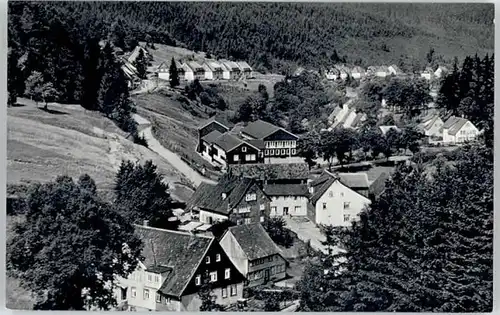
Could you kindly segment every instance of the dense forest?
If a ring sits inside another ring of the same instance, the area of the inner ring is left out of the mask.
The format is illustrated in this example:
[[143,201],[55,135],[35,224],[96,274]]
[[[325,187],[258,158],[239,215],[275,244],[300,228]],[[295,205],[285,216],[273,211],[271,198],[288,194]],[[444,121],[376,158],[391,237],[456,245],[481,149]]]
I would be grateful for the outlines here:
[[410,4],[386,5],[382,4],[260,3],[225,3],[213,2],[207,3],[155,2],[57,2],[58,9],[69,18],[86,21],[85,25],[105,34],[117,19],[121,21],[128,35],[144,41],[149,39],[160,43],[185,45],[190,49],[209,52],[215,56],[249,60],[254,67],[265,69],[284,70],[290,62],[310,66],[319,66],[344,60],[366,66],[371,64],[394,63],[408,69],[426,67],[426,54],[433,47],[437,56],[449,61],[455,56],[462,58],[477,52],[481,54],[493,51],[493,6],[489,4]]

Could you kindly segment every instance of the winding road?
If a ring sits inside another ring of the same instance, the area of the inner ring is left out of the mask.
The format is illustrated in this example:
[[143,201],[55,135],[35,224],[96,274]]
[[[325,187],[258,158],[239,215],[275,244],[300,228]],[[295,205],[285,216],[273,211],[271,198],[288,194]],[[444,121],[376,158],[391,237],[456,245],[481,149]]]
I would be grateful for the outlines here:
[[197,187],[203,182],[214,184],[216,183],[211,180],[204,177],[192,168],[177,155],[163,146],[161,144],[154,136],[152,132],[151,124],[148,120],[141,116],[133,113],[133,119],[138,123],[139,133],[141,136],[145,138],[148,144],[148,148],[159,155],[164,158],[175,168],[181,173],[185,176]]

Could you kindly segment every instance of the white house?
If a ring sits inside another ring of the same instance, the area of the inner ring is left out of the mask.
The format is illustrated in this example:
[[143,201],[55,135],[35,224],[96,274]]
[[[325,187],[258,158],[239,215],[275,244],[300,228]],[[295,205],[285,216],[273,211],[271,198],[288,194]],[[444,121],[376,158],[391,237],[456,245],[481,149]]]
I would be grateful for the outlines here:
[[447,68],[443,66],[439,66],[437,70],[434,72],[434,76],[437,78],[440,78],[444,76],[448,73],[448,69]]
[[189,68],[193,70],[193,78],[196,79],[201,80],[205,78],[204,67],[195,61],[190,61],[186,63],[189,67]]
[[387,66],[379,66],[381,67],[376,67],[375,71],[375,75],[378,77],[382,77],[383,78],[387,77],[390,73]]
[[307,206],[309,194],[308,193],[308,189],[306,184],[265,184],[263,188],[265,194],[271,198],[270,207],[270,216],[303,216],[307,216]]
[[333,174],[325,170],[322,175],[309,183],[309,191],[312,196],[310,200],[312,205],[308,210],[308,217],[316,224],[336,226],[350,226],[352,221],[357,220],[359,213],[367,206],[371,203],[370,199],[354,189],[349,187],[347,182],[339,176]]
[[479,134],[479,130],[468,119],[452,116],[443,124],[442,129],[443,143],[448,144],[459,144],[475,140]]
[[394,125],[388,125],[386,126],[379,126],[379,128],[384,136],[385,135],[386,135],[389,130],[394,129],[394,130],[399,132],[401,131],[400,128]]
[[351,74],[352,78],[356,79],[360,79],[364,77],[366,75],[366,71],[361,67],[360,66],[356,66],[351,70]]
[[421,77],[427,80],[429,80],[433,79],[434,75],[434,70],[433,72],[432,68],[428,67],[421,73]]
[[441,119],[437,113],[431,113],[431,114],[424,117],[419,125],[419,126],[423,131],[426,136],[431,137],[441,137],[442,135],[442,128],[444,124],[443,120]]
[[396,65],[394,64],[390,66],[389,65],[388,70],[389,74],[395,75],[398,76],[403,74],[403,73],[399,67]]
[[164,80],[169,80],[169,65],[168,65],[164,62],[162,62],[157,68],[158,78]]
[[202,64],[202,66],[204,70],[204,79],[207,80],[214,80],[214,76],[213,75],[214,70],[207,61]]
[[193,69],[186,63],[182,63],[181,68],[184,75],[184,80],[189,81],[194,81],[195,77],[195,73]]
[[240,69],[243,74],[244,74],[246,78],[253,78],[253,71],[252,67],[246,62],[244,61],[240,61],[236,63]]
[[332,80],[334,81],[338,79],[340,75],[340,74],[339,70],[333,67],[325,71],[325,75],[327,80]]
[[208,61],[203,64],[203,67],[205,71],[205,79],[208,80],[219,80],[223,78],[223,75],[224,69],[222,65],[216,61]]

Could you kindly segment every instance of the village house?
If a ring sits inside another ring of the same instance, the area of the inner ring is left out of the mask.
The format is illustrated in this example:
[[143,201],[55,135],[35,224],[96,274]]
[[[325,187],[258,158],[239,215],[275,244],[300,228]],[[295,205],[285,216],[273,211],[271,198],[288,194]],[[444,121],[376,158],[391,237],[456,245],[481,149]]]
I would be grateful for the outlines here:
[[241,129],[240,134],[242,138],[250,141],[254,141],[253,144],[263,150],[265,158],[283,158],[292,157],[297,155],[297,145],[298,137],[282,128],[276,126],[262,120],[257,120],[248,124],[248,125]]
[[383,126],[379,126],[379,128],[383,135],[386,135],[389,130],[393,129],[398,132],[401,132],[401,129],[395,125],[381,125]]
[[399,76],[403,75],[404,74],[403,72],[397,65],[393,64],[388,67],[388,71],[390,75]]
[[199,217],[199,222],[210,224],[214,222],[228,220],[238,225],[260,222],[264,222],[269,216],[270,208],[270,199],[263,191],[255,180],[248,178],[235,176],[228,173],[221,177],[217,184],[202,183],[196,190],[187,204],[186,209]]
[[448,144],[461,144],[466,142],[473,141],[477,138],[479,134],[479,130],[475,127],[473,123],[466,119],[462,117],[451,116],[442,126],[442,131],[443,143]]
[[248,78],[253,78],[253,70],[252,68],[247,62],[243,61],[238,61],[237,64],[239,68],[245,77],[245,78],[250,79]]
[[333,81],[337,80],[340,76],[340,71],[334,67],[325,70],[325,76],[327,80],[333,80]]
[[225,71],[223,71],[223,78],[229,80],[235,80],[239,78],[241,74],[241,72],[240,68],[236,62],[230,61],[224,60],[226,61],[221,61],[221,64],[225,67]]
[[195,61],[188,61],[187,64],[189,67],[189,68],[193,70],[193,78],[199,80],[203,80],[205,77],[205,71],[202,65]]
[[390,174],[386,172],[382,172],[370,185],[369,192],[369,196],[370,194],[372,200],[380,197],[385,191],[387,181],[390,179]]
[[434,73],[434,76],[439,79],[443,77],[448,73],[448,69],[447,68],[443,66],[439,66]]
[[182,69],[182,74],[183,74],[182,78],[180,74],[179,75],[179,79],[188,81],[189,82],[194,81],[195,77],[195,73],[193,69],[190,67],[188,63],[182,63],[180,68],[177,69]]
[[208,80],[221,80],[223,77],[223,69],[222,65],[215,61],[208,61],[203,64],[203,67],[205,71],[205,79]]
[[309,195],[307,185],[307,180],[309,173],[309,166],[305,163],[285,163],[283,164],[269,164],[247,165],[235,165],[230,167],[230,171],[233,175],[253,178],[259,182],[265,194],[270,197],[270,216],[306,216]]
[[[346,178],[335,175],[325,170],[320,176],[309,183],[309,192],[311,195],[310,202],[312,206],[308,208],[308,216],[311,221],[319,225],[344,226],[350,226],[351,221],[357,220],[359,214],[365,207],[371,203],[370,199],[359,191],[365,191],[364,186],[362,190],[357,186],[353,189],[348,186],[349,182]],[[356,185],[362,186],[360,183]]]
[[440,118],[438,113],[432,113],[430,114],[425,116],[422,120],[419,125],[419,127],[427,137],[442,137],[442,128],[444,124],[443,120]]
[[351,75],[353,79],[357,79],[358,80],[366,76],[366,72],[363,68],[359,66],[354,66],[351,71]]
[[338,127],[349,128],[354,129],[358,129],[367,118],[367,115],[364,113],[357,113],[355,108],[351,108],[349,105],[352,103],[352,99],[347,102],[341,107],[337,106],[329,116],[328,119],[330,126],[331,127],[326,130],[330,131]]
[[220,245],[227,254],[231,261],[246,278],[247,287],[251,287],[281,280],[286,277],[286,272],[287,262],[282,255],[280,250],[265,231],[260,223],[230,227],[223,236],[220,241]]
[[242,298],[244,277],[233,264],[220,245],[213,237],[199,236],[188,233],[136,225],[136,233],[144,245],[141,255],[144,259],[139,262],[137,268],[126,279],[119,277],[117,281],[117,287],[114,292],[119,305],[128,305],[128,310],[143,311],[199,311],[201,303],[198,293],[204,282],[210,282],[215,298],[215,302],[226,307],[235,303]]
[[158,65],[156,72],[159,79],[168,81],[170,78],[170,73],[169,68],[170,68],[168,64],[164,62],[163,62]]
[[346,66],[342,65],[341,65],[336,66],[336,67],[340,74],[339,73],[339,78],[342,80],[346,80],[349,76],[350,75],[350,71]]
[[342,183],[351,189],[360,194],[366,197],[369,197],[369,192],[370,184],[367,173],[338,173],[336,174]]
[[134,64],[141,51],[142,51],[144,55],[147,59],[149,58],[149,54],[147,50],[144,48],[140,46],[136,46],[130,55],[127,60],[129,63]]
[[421,74],[421,77],[425,79],[430,81],[430,80],[434,78],[434,72],[431,67],[427,67]]
[[375,72],[375,76],[383,78],[387,77],[390,73],[390,72],[387,66],[378,66],[380,67],[376,67]]

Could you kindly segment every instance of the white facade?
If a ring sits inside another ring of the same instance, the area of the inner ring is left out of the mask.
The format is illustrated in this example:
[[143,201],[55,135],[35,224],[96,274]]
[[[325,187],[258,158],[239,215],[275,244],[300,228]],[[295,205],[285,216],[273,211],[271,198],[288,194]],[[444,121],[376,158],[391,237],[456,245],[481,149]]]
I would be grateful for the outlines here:
[[356,79],[360,79],[362,76],[360,72],[352,72],[351,74],[352,78]]
[[424,134],[427,136],[436,136],[441,137],[442,133],[441,129],[444,123],[440,117],[435,118],[437,119],[432,119],[422,125],[426,128],[424,128]]
[[169,73],[168,71],[166,72],[158,72],[158,78],[163,80],[167,80],[168,82],[169,78]]
[[188,81],[194,81],[195,78],[193,69],[192,69],[186,64],[182,64],[182,68],[184,71],[184,79]]
[[216,151],[214,155],[213,154],[213,159],[220,164],[224,166],[227,164],[226,161],[226,154],[224,150],[218,146],[217,145],[213,145],[213,146]]
[[246,278],[247,276],[249,267],[248,265],[248,261],[247,257],[245,253],[241,247],[232,234],[233,233],[226,232],[222,238],[219,242],[224,251],[241,274],[242,273]]
[[325,75],[328,80],[334,80],[334,81],[338,79],[338,75],[336,73],[330,72],[326,72],[326,75]]
[[212,80],[214,79],[213,74],[213,72],[211,68],[205,63],[203,64],[204,72],[204,76],[205,80]]
[[303,196],[272,196],[270,204],[270,216],[282,216],[286,215],[297,216],[307,216],[307,205],[308,201],[307,197]]
[[201,223],[211,224],[217,221],[221,221],[228,220],[228,216],[226,215],[219,214],[202,210],[200,210],[199,213],[199,219]]
[[450,129],[443,129],[442,134],[443,138],[443,142],[447,144],[458,144],[466,142],[475,140],[479,134],[479,130],[468,120],[457,132],[455,135],[449,134]]
[[357,115],[355,111],[351,111],[347,116],[344,121],[343,126],[345,128],[350,128],[355,119]]
[[432,76],[433,75],[429,72],[423,72],[422,74],[421,72],[421,77],[427,80],[431,80]]
[[350,226],[352,221],[358,219],[358,215],[365,207],[371,203],[369,199],[354,191],[336,180],[317,201],[315,207],[315,216],[316,224],[330,225],[335,226]]
[[376,76],[385,78],[388,74],[387,72],[383,71],[377,71],[375,74]]

